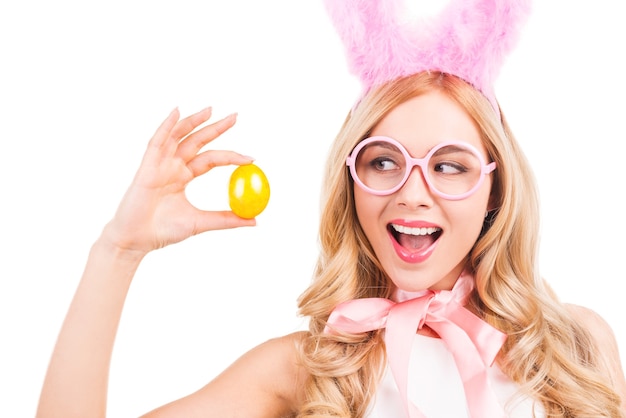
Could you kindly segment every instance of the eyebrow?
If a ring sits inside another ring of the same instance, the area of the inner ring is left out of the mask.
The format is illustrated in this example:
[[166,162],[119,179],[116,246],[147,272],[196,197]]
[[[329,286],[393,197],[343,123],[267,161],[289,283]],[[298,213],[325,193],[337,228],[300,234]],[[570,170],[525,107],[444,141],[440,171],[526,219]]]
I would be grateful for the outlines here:
[[391,143],[384,141],[380,140],[382,141],[375,141],[369,144],[368,143],[368,147],[375,146],[384,148],[393,151],[401,151],[398,147]]
[[[443,147],[436,152],[440,153],[438,152],[444,150],[446,151],[441,153],[442,154],[450,154],[458,152],[468,153],[474,155],[474,153],[471,149],[455,144],[451,144],[444,147]],[[430,152],[433,149],[431,148],[432,149],[428,151]]]

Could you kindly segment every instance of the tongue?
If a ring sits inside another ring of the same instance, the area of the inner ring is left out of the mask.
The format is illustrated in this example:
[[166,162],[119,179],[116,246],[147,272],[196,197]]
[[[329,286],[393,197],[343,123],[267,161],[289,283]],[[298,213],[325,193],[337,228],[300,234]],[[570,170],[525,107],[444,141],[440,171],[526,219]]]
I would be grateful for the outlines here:
[[433,237],[430,235],[421,235],[419,236],[399,233],[397,239],[401,246],[405,248],[415,252],[428,248],[433,242]]

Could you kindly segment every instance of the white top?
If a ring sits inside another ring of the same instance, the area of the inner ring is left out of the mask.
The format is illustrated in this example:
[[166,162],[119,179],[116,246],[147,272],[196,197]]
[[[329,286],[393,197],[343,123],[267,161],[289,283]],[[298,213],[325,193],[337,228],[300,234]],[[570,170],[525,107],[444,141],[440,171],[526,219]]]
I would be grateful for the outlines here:
[[[408,397],[419,410],[428,418],[455,418],[470,417],[467,409],[463,385],[453,357],[443,340],[416,334],[412,349],[409,370]],[[518,385],[501,372],[495,364],[488,372],[489,381],[508,418],[545,418],[545,413],[541,403],[518,393]],[[366,417],[369,418],[398,418],[405,417],[405,409],[389,366],[388,365]]]

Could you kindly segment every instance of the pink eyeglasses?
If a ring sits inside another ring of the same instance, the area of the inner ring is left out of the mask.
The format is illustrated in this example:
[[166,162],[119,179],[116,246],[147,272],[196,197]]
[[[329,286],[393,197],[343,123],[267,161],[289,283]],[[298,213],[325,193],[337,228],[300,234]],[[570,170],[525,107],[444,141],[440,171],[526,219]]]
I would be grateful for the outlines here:
[[486,164],[481,154],[476,148],[465,142],[455,141],[441,143],[429,151],[424,158],[413,158],[399,142],[391,138],[382,136],[374,136],[362,140],[354,149],[346,161],[352,177],[356,184],[364,190],[375,195],[388,195],[395,192],[401,188],[407,180],[414,166],[420,166],[426,182],[433,193],[448,200],[459,200],[467,198],[477,190],[484,180],[484,176],[495,170],[496,162]]

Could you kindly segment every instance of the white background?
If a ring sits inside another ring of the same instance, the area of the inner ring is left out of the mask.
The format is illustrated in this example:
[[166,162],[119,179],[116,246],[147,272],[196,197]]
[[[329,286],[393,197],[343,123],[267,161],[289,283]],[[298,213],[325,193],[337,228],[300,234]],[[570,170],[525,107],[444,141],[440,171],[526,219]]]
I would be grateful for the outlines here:
[[[208,233],[150,255],[141,266],[128,298],[114,354],[110,385],[110,417],[132,417],[198,389],[246,350],[267,339],[305,327],[304,321],[296,316],[296,299],[308,284],[315,260],[320,178],[326,151],[359,90],[356,82],[347,72],[341,47],[319,1],[121,1],[93,2],[41,1],[3,2],[0,8],[0,243],[0,417],[33,417],[46,367],[57,333],[80,276],[90,245],[115,209],[138,164],[148,139],[173,107],[179,106],[184,116],[212,104],[217,118],[239,111],[238,125],[215,143],[214,147],[234,149],[255,157],[271,181],[272,197],[256,228]],[[625,106],[624,15],[620,1],[600,0],[593,2],[544,0],[537,3],[518,47],[508,61],[495,88],[501,104],[536,171],[542,196],[541,270],[564,300],[594,308],[612,325],[626,359],[626,325],[622,319],[626,223],[624,219]],[[201,208],[226,208],[227,178],[231,169],[220,169],[191,183],[188,195]]]

